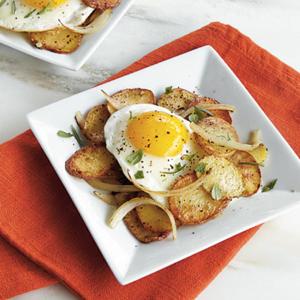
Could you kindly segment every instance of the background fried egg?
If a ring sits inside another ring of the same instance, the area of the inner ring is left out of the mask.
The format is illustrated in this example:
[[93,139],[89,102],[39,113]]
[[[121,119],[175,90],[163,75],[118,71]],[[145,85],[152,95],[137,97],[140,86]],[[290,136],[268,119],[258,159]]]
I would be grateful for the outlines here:
[[15,31],[33,32],[38,31],[45,31],[61,26],[60,21],[65,24],[78,25],[82,24],[93,11],[94,9],[87,6],[80,0],[0,0],[0,27]]
[[[166,109],[155,105],[147,104],[138,104],[125,107],[111,115],[106,124],[104,130],[107,149],[113,154],[118,161],[124,173],[129,178],[135,176],[139,170],[143,172],[144,178],[136,179],[139,183],[148,189],[154,191],[166,191],[179,176],[193,170],[201,156],[200,151],[192,136],[188,121],[172,113]],[[140,162],[136,164],[130,164],[127,159],[134,151],[143,150],[143,156]],[[179,172],[174,172],[178,164],[186,166]]]

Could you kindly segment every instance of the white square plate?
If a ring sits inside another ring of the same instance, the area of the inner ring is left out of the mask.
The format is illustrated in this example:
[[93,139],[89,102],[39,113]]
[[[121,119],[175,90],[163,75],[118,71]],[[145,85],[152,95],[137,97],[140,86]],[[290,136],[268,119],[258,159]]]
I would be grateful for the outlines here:
[[134,1],[135,0],[122,0],[119,6],[114,9],[111,17],[104,28],[100,31],[93,34],[85,35],[79,48],[71,54],[59,54],[45,50],[39,49],[31,45],[27,38],[25,33],[21,33],[5,30],[0,28],[0,43],[45,61],[54,64],[65,67],[72,70],[79,70],[82,66],[112,30],[127,11]]
[[[192,51],[86,91],[28,114],[28,118],[32,129],[88,227],[99,248],[120,284],[127,284],[140,278],[174,263],[258,224],[262,223],[300,204],[300,193],[291,190],[300,191],[300,166],[298,158],[234,74],[213,49],[207,46]],[[110,94],[124,88],[137,87],[144,87],[152,90],[158,95],[164,91],[165,87],[170,85],[183,87],[189,90],[198,90],[201,94],[219,99],[224,103],[234,104],[237,108],[237,112],[233,116],[233,120],[242,140],[246,141],[249,131],[260,128],[263,134],[264,140],[269,149],[270,156],[267,163],[262,172],[264,183],[278,177],[277,184],[273,190],[267,193],[259,193],[249,198],[241,198],[233,201],[223,214],[212,220],[202,225],[190,226],[179,228],[177,241],[173,241],[169,238],[163,241],[149,244],[141,244],[129,233],[123,223],[113,230],[107,226],[106,221],[112,212],[111,208],[94,197],[91,193],[93,189],[82,180],[70,176],[65,170],[65,162],[77,147],[72,139],[64,139],[57,137],[57,130],[69,130],[70,126],[74,119],[75,112],[80,111],[84,113],[91,107],[100,103],[104,100],[99,91],[103,89]]]

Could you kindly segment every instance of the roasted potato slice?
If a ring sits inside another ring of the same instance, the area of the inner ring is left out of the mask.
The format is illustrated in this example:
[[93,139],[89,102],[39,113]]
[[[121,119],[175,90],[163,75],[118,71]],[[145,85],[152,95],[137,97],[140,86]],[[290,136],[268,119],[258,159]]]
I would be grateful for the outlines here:
[[190,92],[184,89],[178,87],[165,92],[166,93],[162,94],[158,100],[158,105],[166,108],[173,112],[179,113],[187,109],[191,103],[197,99],[199,97],[194,93]]
[[104,127],[106,122],[110,115],[109,111],[107,110],[107,106],[104,104],[100,105],[98,105],[94,107],[87,113],[82,130],[83,135],[90,141],[94,144],[98,145],[104,143]]
[[76,33],[67,28],[63,27],[58,27],[51,30],[40,32],[32,32],[28,33],[31,43],[36,47],[42,49],[46,49],[53,52],[60,53],[70,53],[76,50],[79,46],[81,42],[83,35],[78,33]]
[[83,0],[84,3],[88,6],[102,11],[111,8],[113,8],[119,5],[120,1],[121,0]]
[[106,183],[114,184],[118,185],[127,183],[127,179],[126,178],[121,171],[113,169],[110,169],[103,175],[98,178],[90,179],[89,178],[88,182],[92,187],[97,188],[97,183],[98,181]]
[[[219,118],[224,120],[230,124],[232,123],[232,120],[229,111],[223,110],[210,110],[214,117]],[[220,104],[220,102],[215,99],[207,97],[201,97],[199,96],[196,100],[192,101],[189,105],[189,107],[192,107],[199,104],[208,104],[206,103],[213,104]]]
[[[238,135],[234,127],[230,124],[222,119],[214,117],[208,117],[201,120],[196,124],[203,127],[206,131],[212,135],[224,137],[224,139],[230,140],[239,141]],[[199,146],[208,154],[212,154],[225,157],[230,156],[235,152],[235,150],[214,144],[213,142],[207,141],[200,136],[196,134],[195,139]]]
[[243,178],[237,167],[232,162],[225,158],[211,155],[212,156],[207,156],[200,160],[198,164],[202,164],[206,167],[204,168],[206,174],[202,187],[209,193],[211,193],[214,186],[217,185],[220,190],[221,195],[221,199],[232,199],[230,198],[241,196],[244,190]]
[[[146,229],[141,222],[136,211],[136,209],[135,209],[131,211],[123,218],[124,222],[128,229],[140,242],[145,243],[149,243],[154,241],[158,241],[164,239],[168,236],[169,232],[154,232]],[[118,205],[119,206],[125,202],[135,197],[134,194],[130,193],[118,193],[120,194],[116,194],[115,198]]]
[[155,232],[145,229],[138,216],[136,210],[133,210],[127,214],[124,218],[124,222],[129,230],[139,241],[144,243],[148,243],[165,239],[168,235],[168,232]]
[[149,230],[153,232],[168,232],[172,231],[172,229],[169,218],[163,210],[156,206],[150,205],[141,205],[136,208],[136,209],[138,217],[145,229]]
[[65,166],[69,174],[79,178],[88,179],[98,178],[106,174],[112,167],[115,163],[115,159],[108,151],[105,147],[87,146],[77,151],[66,161]]
[[[214,200],[204,188],[200,187],[192,192],[178,196],[173,196],[168,198],[169,207],[175,218],[179,220],[183,224],[197,224],[205,222],[219,214],[228,204],[230,200],[226,199],[222,200]],[[178,189],[188,185],[197,180],[197,177],[195,173],[190,173],[178,179],[173,186],[173,189]]]
[[242,196],[247,197],[252,195],[256,193],[260,186],[261,180],[261,174],[260,169],[258,165],[254,165],[256,164],[256,162],[253,156],[247,152],[243,151],[236,151],[229,159],[236,165],[240,172],[243,178],[244,188],[244,192],[243,190]]
[[156,103],[156,99],[152,91],[147,89],[139,88],[134,88],[130,89],[124,89],[115,93],[110,97],[113,98],[114,104],[108,103],[107,107],[110,113],[114,113],[113,112],[129,105],[138,104],[148,103],[149,104],[154,104]]

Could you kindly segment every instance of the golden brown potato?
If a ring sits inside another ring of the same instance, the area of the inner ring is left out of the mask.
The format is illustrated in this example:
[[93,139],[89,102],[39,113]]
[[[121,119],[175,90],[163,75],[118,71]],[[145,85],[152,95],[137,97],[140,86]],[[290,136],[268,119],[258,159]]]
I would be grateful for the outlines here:
[[104,127],[108,118],[109,118],[110,114],[105,104],[101,104],[103,105],[98,105],[94,107],[87,113],[82,130],[83,135],[90,141],[94,144],[98,145],[104,143]]
[[[205,167],[205,175],[202,187],[210,194],[215,184],[220,188],[221,199],[229,199],[241,196],[244,190],[243,179],[241,174],[236,166],[226,158],[210,155],[212,156],[207,156],[200,160],[198,164],[203,164]],[[197,175],[203,175],[198,173]]]
[[[136,209],[135,209],[131,211],[123,218],[124,222],[130,232],[141,242],[145,243],[149,243],[154,241],[158,241],[164,239],[168,236],[169,232],[154,232],[146,229],[141,222],[137,214]],[[135,197],[136,194],[132,193],[118,193],[115,197],[118,206],[119,206],[125,202]]]
[[[223,110],[209,110],[213,115],[213,116],[224,120],[230,124],[232,123],[232,120],[229,111]],[[219,104],[221,103],[212,98],[206,97],[201,97],[199,96],[196,100],[192,101],[189,105],[189,107],[192,107],[199,104]]]
[[261,180],[261,174],[260,169],[258,165],[256,165],[256,162],[253,156],[247,152],[243,151],[236,151],[229,159],[236,165],[240,172],[243,178],[244,188],[244,192],[243,190],[242,196],[247,197],[252,195],[257,192],[260,186]]
[[66,161],[65,166],[68,173],[76,177],[85,179],[89,179],[98,178],[106,174],[112,167],[115,163],[114,157],[109,153],[105,147],[87,146],[77,151]]
[[88,6],[102,11],[111,8],[113,8],[119,5],[120,1],[121,0],[83,0],[84,3]]
[[83,34],[76,33],[67,28],[63,27],[59,27],[48,31],[38,32],[32,32],[28,33],[31,43],[36,47],[40,49],[46,49],[53,52],[60,53],[70,53],[76,50],[80,45]]
[[115,93],[110,97],[113,98],[114,104],[108,103],[107,107],[110,113],[112,113],[120,109],[129,105],[136,104],[144,104],[142,103],[149,104],[154,104],[156,103],[156,99],[152,91],[147,89],[137,88],[134,88],[130,89],[124,89]]
[[[230,140],[239,141],[238,135],[234,127],[230,124],[222,119],[214,117],[208,117],[201,120],[196,124],[203,128],[209,133],[218,137],[222,137],[226,140]],[[222,146],[217,145],[210,141],[206,141],[205,139],[200,136],[196,134],[195,139],[199,146],[208,154],[213,154],[219,156],[227,157],[232,155],[235,151],[234,149],[230,149]]]
[[158,100],[158,105],[166,108],[173,112],[179,113],[187,109],[191,103],[197,99],[199,97],[194,93],[190,92],[184,89],[178,87],[167,91],[163,94],[162,94]]
[[[179,196],[173,196],[168,198],[169,207],[175,218],[179,220],[183,224],[197,224],[202,223],[209,220],[219,214],[228,204],[230,200],[227,199],[223,200],[214,200],[207,191],[200,187],[198,189],[186,194],[183,194]],[[173,186],[173,189],[178,189],[188,185],[197,180],[197,177],[195,173],[190,173],[178,179]]]
[[96,183],[101,182],[102,182],[106,183],[120,185],[118,184],[123,184],[127,183],[127,180],[122,172],[118,170],[112,169],[110,169],[103,175],[98,178],[96,178],[88,180],[88,183],[93,187],[97,189],[99,184]]
[[148,230],[146,230],[138,217],[136,210],[133,210],[127,214],[124,218],[124,222],[129,230],[139,241],[144,243],[148,243],[165,239],[168,235],[168,232],[155,232]]
[[164,211],[158,207],[153,205],[141,205],[136,208],[136,209],[138,217],[145,229],[149,230],[153,232],[168,232],[172,231],[172,226],[171,228],[170,220]]

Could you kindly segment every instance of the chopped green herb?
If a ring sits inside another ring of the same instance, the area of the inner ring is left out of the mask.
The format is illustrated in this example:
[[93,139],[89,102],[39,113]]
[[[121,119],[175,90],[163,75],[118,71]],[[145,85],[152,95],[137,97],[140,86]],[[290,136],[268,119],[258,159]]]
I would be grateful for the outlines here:
[[219,186],[217,185],[219,184],[214,184],[211,191],[211,197],[215,200],[220,200],[222,198],[222,194]]
[[40,15],[48,11],[50,3],[49,1],[48,4],[40,10],[37,14],[38,15]]
[[262,188],[262,192],[267,192],[273,189],[277,182],[277,179],[275,179],[271,181]]
[[239,164],[241,165],[245,165],[260,166],[264,166],[262,164],[255,162],[246,162],[240,161]]
[[231,139],[231,138],[228,132],[227,133],[227,141],[230,141]]
[[159,173],[166,174],[175,174],[179,172],[185,168],[187,166],[185,165],[181,165],[181,163],[177,163],[179,164],[175,164],[175,166],[174,171],[165,172],[161,172]]
[[15,14],[16,10],[16,5],[14,0],[11,2],[11,14]]
[[73,135],[80,147],[83,147],[85,144],[84,143],[77,132],[73,125],[71,125],[71,130]]
[[6,0],[1,0],[0,3],[0,7],[1,7],[5,4]]
[[182,155],[181,159],[182,158],[184,160],[191,161],[196,155],[196,153],[192,153],[194,154],[186,154]]
[[132,111],[129,111],[130,116],[129,119],[129,120],[133,119]]
[[200,173],[203,174],[205,173],[206,165],[206,164],[202,162],[200,163],[196,166],[195,171]]
[[138,170],[134,175],[135,179],[143,179],[144,178],[144,174],[142,170]]
[[29,12],[29,13],[24,16],[24,18],[27,18],[31,16],[36,10],[37,9],[33,9],[33,10]]
[[126,157],[126,160],[129,164],[134,165],[141,161],[141,160],[143,156],[143,150],[139,149],[141,150],[136,151],[132,153]]
[[172,92],[172,86],[169,86],[165,88],[165,94],[168,94]]
[[69,138],[73,136],[73,134],[71,133],[60,130],[57,132],[57,134],[58,136],[64,138]]
[[212,115],[214,114],[209,111],[200,107],[195,106],[194,109],[194,111],[197,115],[198,113],[199,118],[201,115],[202,119],[205,117],[205,113],[206,114],[210,116],[214,116]]
[[196,123],[200,120],[198,115],[195,113],[191,113],[193,114],[190,114],[188,118],[190,122]]
[[216,137],[218,137],[228,141],[230,140],[230,136],[227,135],[227,137],[224,135],[216,135]]

